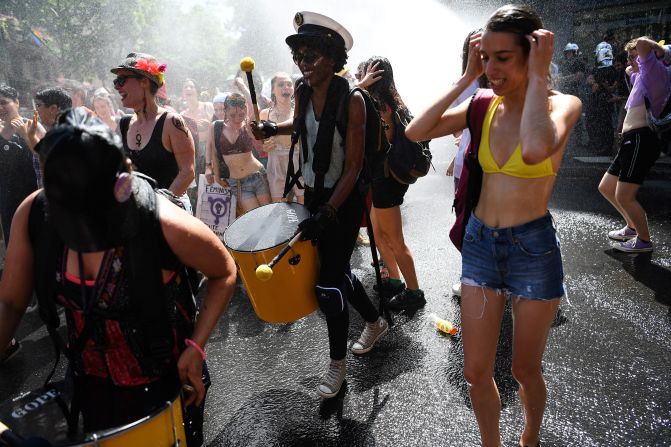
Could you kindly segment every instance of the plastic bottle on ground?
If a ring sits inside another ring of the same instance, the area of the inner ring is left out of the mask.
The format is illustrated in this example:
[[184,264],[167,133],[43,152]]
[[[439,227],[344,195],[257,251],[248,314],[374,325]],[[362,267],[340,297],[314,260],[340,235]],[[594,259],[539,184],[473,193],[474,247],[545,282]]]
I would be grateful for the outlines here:
[[443,319],[439,317],[435,314],[431,312],[428,317],[438,331],[451,336],[455,336],[459,333],[459,329],[453,325],[449,320]]

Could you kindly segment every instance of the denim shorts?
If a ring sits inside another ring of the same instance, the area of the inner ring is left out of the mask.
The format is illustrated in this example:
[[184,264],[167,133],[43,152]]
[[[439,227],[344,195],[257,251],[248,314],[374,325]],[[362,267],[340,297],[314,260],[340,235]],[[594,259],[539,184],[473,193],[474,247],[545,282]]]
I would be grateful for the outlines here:
[[266,171],[265,168],[261,168],[260,170],[241,179],[227,179],[231,189],[231,193],[240,201],[244,201],[265,195],[269,196],[270,194]]
[[524,224],[508,228],[492,228],[485,225],[472,213],[466,227],[462,251],[462,284],[490,288],[521,298],[539,300],[551,300],[564,296],[565,290],[563,282],[564,278],[559,240],[550,213],[540,218]]

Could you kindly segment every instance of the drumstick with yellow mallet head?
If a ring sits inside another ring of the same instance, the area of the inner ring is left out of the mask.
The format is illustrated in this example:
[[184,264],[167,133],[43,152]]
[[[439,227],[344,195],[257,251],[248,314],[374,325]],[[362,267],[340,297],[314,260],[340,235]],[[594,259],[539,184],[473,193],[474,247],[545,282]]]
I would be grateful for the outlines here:
[[246,73],[247,80],[254,111],[256,121],[259,122],[260,121],[259,108],[257,102],[256,94],[252,76],[252,72],[255,67],[255,61],[250,57],[244,57],[240,62],[240,69]]
[[300,238],[303,232],[300,232],[295,235],[283,249],[267,264],[262,264],[258,266],[255,272],[257,278],[262,281],[266,281],[270,280],[273,274],[272,267],[278,263],[282,258],[292,247]]

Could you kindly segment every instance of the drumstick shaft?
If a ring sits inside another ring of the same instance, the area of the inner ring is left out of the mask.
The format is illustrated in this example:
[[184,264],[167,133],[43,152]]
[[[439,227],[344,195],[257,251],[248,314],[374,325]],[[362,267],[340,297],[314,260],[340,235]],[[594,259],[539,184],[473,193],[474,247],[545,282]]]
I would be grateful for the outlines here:
[[256,95],[255,88],[253,81],[252,72],[248,71],[246,73],[248,85],[253,106],[255,115],[256,121],[260,121],[259,108],[257,103],[257,99]]
[[18,446],[23,443],[24,439],[10,430],[7,426],[0,422],[0,441],[5,444],[9,446]]
[[293,246],[300,238],[302,234],[302,232],[300,232],[295,235],[283,249],[272,259],[268,265],[271,269],[277,262],[279,262],[282,258]]

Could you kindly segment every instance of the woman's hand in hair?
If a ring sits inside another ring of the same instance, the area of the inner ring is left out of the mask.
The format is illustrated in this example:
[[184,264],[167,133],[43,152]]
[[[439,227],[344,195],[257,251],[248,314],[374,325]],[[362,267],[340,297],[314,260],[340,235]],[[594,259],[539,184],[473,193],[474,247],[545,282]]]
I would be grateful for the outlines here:
[[554,43],[554,33],[543,29],[539,29],[534,31],[526,37],[530,44],[530,51],[528,59],[528,75],[530,79],[535,78],[539,78],[546,83],[549,77],[550,64],[552,60]]
[[357,82],[357,86],[361,88],[366,89],[381,79],[384,70],[376,70],[380,62],[376,62],[376,63],[369,65],[361,79]]
[[482,32],[479,32],[472,35],[470,39],[468,57],[466,69],[463,76],[472,81],[478,79],[484,72],[484,66],[480,52],[480,44],[482,36]]

